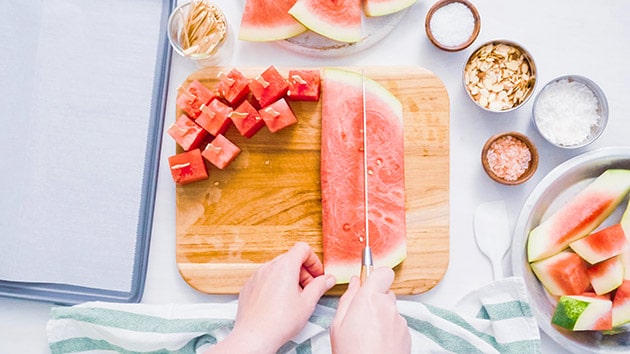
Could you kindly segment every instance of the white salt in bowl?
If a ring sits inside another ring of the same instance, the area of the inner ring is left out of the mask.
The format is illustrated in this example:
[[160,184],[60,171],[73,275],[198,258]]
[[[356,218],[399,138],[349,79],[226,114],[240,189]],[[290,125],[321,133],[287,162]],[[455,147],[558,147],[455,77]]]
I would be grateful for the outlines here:
[[600,87],[588,78],[577,75],[566,75],[554,79],[545,85],[535,98],[532,113],[532,119],[537,130],[549,143],[560,148],[571,149],[579,148],[588,145],[597,139],[605,129],[608,119],[608,105],[606,97]]
[[453,52],[460,51],[470,46],[476,39],[480,31],[481,21],[479,13],[475,6],[467,0],[438,0],[429,10],[425,19],[425,31],[430,41],[437,47],[443,50]]

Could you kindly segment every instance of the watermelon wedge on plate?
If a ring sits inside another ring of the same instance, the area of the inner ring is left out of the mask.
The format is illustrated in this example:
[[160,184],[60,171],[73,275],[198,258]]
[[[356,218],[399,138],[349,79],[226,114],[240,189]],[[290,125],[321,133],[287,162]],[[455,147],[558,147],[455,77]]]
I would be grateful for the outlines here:
[[[361,267],[361,254],[365,241],[363,151],[363,110],[361,74],[344,70],[326,68],[324,72],[322,83],[321,182],[322,204],[322,239],[325,273],[334,275],[339,283],[347,283],[353,275],[358,275]],[[366,77],[365,82],[368,144],[367,149],[368,166],[369,224],[370,245],[373,255],[375,267],[384,266],[395,267],[406,257],[406,224],[405,201],[403,109],[399,100],[380,84]]]
[[296,0],[247,0],[245,6],[242,16],[238,37],[239,39],[249,41],[272,41],[290,38],[308,30],[287,12],[296,2]]
[[298,0],[289,11],[290,14],[307,28],[325,37],[342,42],[352,43],[360,41],[362,36],[361,26],[362,22],[362,17],[361,0],[342,0],[332,1],[310,0]]
[[398,12],[407,8],[414,4],[417,0],[364,0],[364,11],[367,16],[381,16],[390,14]]

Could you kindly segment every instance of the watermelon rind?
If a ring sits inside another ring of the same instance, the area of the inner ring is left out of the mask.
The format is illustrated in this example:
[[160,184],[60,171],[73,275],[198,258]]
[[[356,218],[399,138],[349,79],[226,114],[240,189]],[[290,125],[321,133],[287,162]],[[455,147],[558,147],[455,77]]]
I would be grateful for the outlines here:
[[611,315],[612,302],[608,300],[584,296],[562,296],[559,300],[552,318],[552,323],[559,326],[574,331],[591,330],[602,329],[597,327],[603,318]]
[[621,286],[617,290],[613,299],[612,315],[613,327],[617,327],[625,324],[630,322],[630,280],[624,280]]
[[[567,203],[536,227],[530,231],[527,243],[527,254],[529,262],[543,259],[558,253],[571,243],[587,235],[600,225],[617,207],[630,190],[630,170],[616,169],[609,169],[604,172]],[[601,208],[601,210],[594,210],[594,208]]]
[[630,199],[629,197],[628,202],[628,203],[624,212],[621,218],[621,219],[620,223],[624,231],[626,237],[630,242]]
[[240,40],[256,42],[276,41],[291,38],[307,31],[306,27],[292,17],[288,12],[289,8],[294,4],[296,0],[276,0],[272,1],[262,0],[247,0],[242,16],[238,36]]
[[[338,284],[344,284],[349,282],[352,276],[359,275],[361,264],[361,249],[362,245],[354,243],[345,244],[344,255],[329,254],[328,237],[332,237],[331,232],[323,227],[324,255],[324,266],[326,274],[334,275]],[[322,100],[323,105],[327,104],[328,97],[335,97],[326,89],[333,86],[336,90],[355,92],[356,94],[349,93],[349,97],[360,97],[362,88],[362,77],[360,73],[336,68],[326,68],[323,73]],[[366,96],[370,97],[370,105],[384,106],[379,111],[387,111],[392,120],[396,120],[402,130],[403,124],[403,108],[401,103],[391,92],[374,80],[366,76],[364,79]],[[407,257],[406,230],[402,230],[394,237],[390,238],[383,244],[387,245],[386,253],[379,251],[378,240],[370,240],[373,253],[374,267],[386,266],[393,268],[401,263]],[[352,253],[356,253],[356,257],[352,257]],[[324,187],[321,193],[325,193]],[[327,225],[324,219],[323,225]],[[368,112],[371,110],[368,105]]]
[[624,267],[622,261],[619,256],[611,258],[592,266],[588,270],[590,281],[595,293],[599,295],[608,293],[617,288],[622,284],[624,275]]
[[288,12],[298,21],[308,29],[323,36],[337,41],[349,43],[359,42],[362,38],[360,2],[356,1],[356,9],[351,6],[339,6],[337,13],[325,13],[323,7],[319,6],[317,2],[309,0],[298,0]]
[[364,11],[367,16],[374,17],[387,15],[395,13],[403,10],[413,5],[418,0],[364,0]]

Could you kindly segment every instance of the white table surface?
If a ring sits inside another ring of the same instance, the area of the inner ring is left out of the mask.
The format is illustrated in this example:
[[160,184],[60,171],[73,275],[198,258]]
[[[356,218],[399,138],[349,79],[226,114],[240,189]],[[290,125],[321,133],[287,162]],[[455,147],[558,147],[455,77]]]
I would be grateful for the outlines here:
[[[448,91],[451,105],[450,126],[451,163],[450,168],[450,264],[445,277],[433,290],[411,298],[438,306],[449,307],[466,293],[491,281],[492,273],[489,262],[476,246],[472,225],[474,208],[481,202],[504,199],[508,209],[510,227],[513,228],[524,200],[540,180],[554,167],[573,156],[599,147],[629,145],[630,121],[630,27],[627,17],[630,12],[630,2],[622,0],[600,2],[584,0],[474,1],[482,17],[481,33],[471,48],[457,53],[444,52],[434,47],[428,40],[424,31],[425,14],[434,1],[420,1],[412,7],[394,31],[379,43],[362,52],[343,57],[322,59],[297,55],[270,43],[236,42],[230,66],[293,66],[416,65],[429,69],[442,79]],[[512,40],[521,44],[533,54],[538,70],[537,94],[544,83],[564,74],[580,74],[594,80],[607,95],[610,108],[609,125],[599,140],[587,147],[574,150],[561,150],[544,141],[531,124],[532,100],[518,110],[500,115],[483,112],[467,98],[461,82],[461,73],[465,60],[475,47],[487,41],[500,38]],[[160,169],[146,285],[143,303],[161,303],[221,302],[231,300],[234,296],[214,296],[202,294],[189,287],[178,274],[175,261],[175,186],[170,176],[166,158],[174,153],[175,148],[169,136],[165,134]],[[531,137],[540,152],[540,164],[537,172],[531,180],[521,186],[503,186],[492,181],[484,174],[480,161],[480,151],[487,137],[503,131],[520,131]],[[48,353],[45,327],[52,304],[0,297],[0,353]],[[172,66],[166,121],[166,127],[174,120],[174,98],[178,85],[197,67],[174,54]],[[243,1],[217,0],[236,33],[238,29]],[[543,334],[543,349],[545,353],[567,352]],[[512,274],[509,253],[504,260],[505,275]]]

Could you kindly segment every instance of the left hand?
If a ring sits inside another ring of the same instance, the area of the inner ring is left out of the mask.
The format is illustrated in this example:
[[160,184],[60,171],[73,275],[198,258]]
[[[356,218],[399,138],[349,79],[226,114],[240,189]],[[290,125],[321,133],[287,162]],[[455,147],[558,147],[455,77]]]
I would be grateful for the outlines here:
[[308,244],[299,241],[289,251],[262,265],[246,283],[240,292],[236,319],[233,331],[224,341],[249,346],[248,348],[239,347],[237,351],[232,345],[229,352],[275,353],[279,348],[302,330],[314,310],[317,303],[323,294],[335,285],[335,278],[331,275],[324,275],[324,269],[322,263]]

